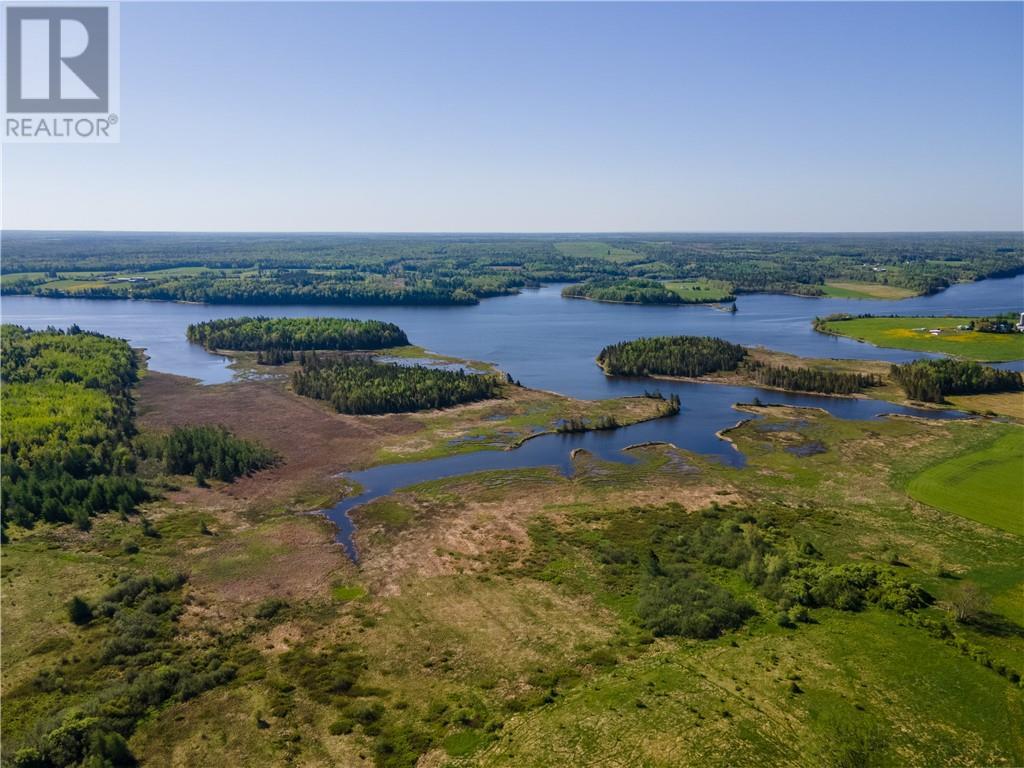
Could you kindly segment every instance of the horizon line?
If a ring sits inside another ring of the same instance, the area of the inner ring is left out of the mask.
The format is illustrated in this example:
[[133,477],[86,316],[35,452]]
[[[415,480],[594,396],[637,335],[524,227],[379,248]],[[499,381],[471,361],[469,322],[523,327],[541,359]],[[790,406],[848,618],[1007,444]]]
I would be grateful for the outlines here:
[[938,229],[874,230],[870,229],[854,230],[675,230],[608,230],[275,230],[155,229],[66,229],[44,228],[16,228],[0,227],[0,234],[45,233],[127,235],[131,234],[200,235],[314,235],[377,236],[577,236],[588,235],[621,236],[680,235],[896,235],[919,234],[979,234],[1024,235],[1024,229]]

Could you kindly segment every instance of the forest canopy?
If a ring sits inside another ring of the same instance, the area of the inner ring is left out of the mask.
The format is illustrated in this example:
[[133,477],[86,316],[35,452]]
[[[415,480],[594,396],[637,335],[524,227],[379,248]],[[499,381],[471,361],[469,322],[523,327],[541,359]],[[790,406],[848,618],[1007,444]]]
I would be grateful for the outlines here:
[[943,403],[946,395],[963,395],[1024,390],[1024,379],[1020,373],[981,365],[975,362],[946,359],[933,360],[921,360],[891,367],[891,375],[904,389],[909,398],[927,402]]
[[[736,292],[783,292],[822,296],[826,281],[843,280],[901,287],[917,293],[933,293],[954,283],[1013,274],[1024,269],[1024,238],[1014,233],[682,235],[669,233],[652,240],[639,236],[619,236],[592,243],[592,236],[258,234],[5,232],[3,293],[61,297],[158,299],[209,303],[346,305],[417,304],[472,304],[486,297],[507,294],[544,282],[712,280],[733,285]],[[634,286],[643,299],[670,298],[666,292]],[[705,298],[684,294],[683,302]]]
[[133,403],[128,389],[137,380],[137,357],[125,341],[82,331],[73,325],[67,332],[51,329],[36,331],[6,324],[0,330],[4,352],[2,365],[3,389],[2,429],[3,433],[2,502],[4,527],[11,521],[26,527],[41,519],[54,523],[74,521],[82,528],[90,527],[90,516],[110,510],[129,513],[148,495],[133,473],[135,462],[129,441],[134,432]]
[[665,336],[645,338],[610,345],[601,350],[597,358],[598,364],[610,375],[638,376],[661,375],[695,377],[715,372],[736,370],[747,355],[745,347],[715,337],[697,336]]
[[366,350],[403,346],[409,343],[406,334],[395,324],[378,321],[322,317],[298,318],[271,318],[261,316],[224,319],[189,325],[187,331],[188,340],[210,349],[253,351],[288,350]]
[[398,413],[441,408],[500,396],[502,379],[494,374],[468,374],[462,369],[455,371],[416,366],[377,363],[365,358],[352,356],[329,360],[320,359],[314,354],[307,357],[302,369],[293,374],[292,385],[297,394],[329,402],[338,412],[350,414],[373,414]]
[[590,281],[562,288],[562,296],[568,298],[583,298],[598,301],[607,302],[641,304],[684,304],[682,297],[659,282],[653,280],[632,278],[623,280],[606,279]]

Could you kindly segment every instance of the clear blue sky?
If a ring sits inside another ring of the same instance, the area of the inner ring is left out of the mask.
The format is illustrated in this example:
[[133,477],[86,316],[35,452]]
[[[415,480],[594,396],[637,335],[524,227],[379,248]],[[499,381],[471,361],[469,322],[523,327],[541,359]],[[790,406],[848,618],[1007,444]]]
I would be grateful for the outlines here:
[[678,4],[158,4],[125,2],[121,6],[122,136],[120,145],[7,145],[3,151],[3,224],[7,228],[366,231],[759,231],[1024,229],[1024,125],[1022,39],[1022,3]]

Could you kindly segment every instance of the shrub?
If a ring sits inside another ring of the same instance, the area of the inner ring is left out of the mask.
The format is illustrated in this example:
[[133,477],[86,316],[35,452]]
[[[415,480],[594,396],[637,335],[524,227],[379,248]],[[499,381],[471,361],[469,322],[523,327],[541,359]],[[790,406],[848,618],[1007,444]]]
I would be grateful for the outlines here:
[[75,625],[85,625],[92,621],[94,617],[91,606],[84,600],[76,595],[69,602],[67,607],[69,618]]
[[678,635],[700,639],[709,639],[719,636],[724,630],[738,627],[755,612],[749,604],[738,600],[729,592],[723,588],[689,575],[674,577],[669,576],[651,579],[640,598],[637,608],[642,624],[657,636]]
[[288,607],[288,603],[280,598],[267,598],[258,604],[254,614],[257,619],[266,620],[273,618],[282,610]]

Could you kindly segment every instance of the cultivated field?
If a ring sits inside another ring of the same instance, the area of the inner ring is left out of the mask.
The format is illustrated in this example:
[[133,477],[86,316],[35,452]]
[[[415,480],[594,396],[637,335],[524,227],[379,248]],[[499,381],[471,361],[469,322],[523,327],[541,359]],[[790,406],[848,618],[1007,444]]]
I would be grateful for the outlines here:
[[[1015,333],[1009,334],[984,333],[957,329],[957,326],[967,324],[973,318],[959,317],[899,317],[895,318],[869,317],[827,322],[824,327],[828,331],[837,335],[847,336],[879,346],[925,352],[943,353],[964,359],[988,362],[1008,361],[1024,358],[1024,334]],[[936,329],[941,332],[935,336],[929,332]]]
[[824,286],[824,292],[825,296],[836,298],[871,299],[902,299],[917,295],[914,291],[906,288],[879,283],[850,281],[828,281]]
[[1017,428],[1002,436],[989,446],[961,454],[927,468],[908,483],[908,493],[916,499],[931,506],[1024,536],[1024,429]]

